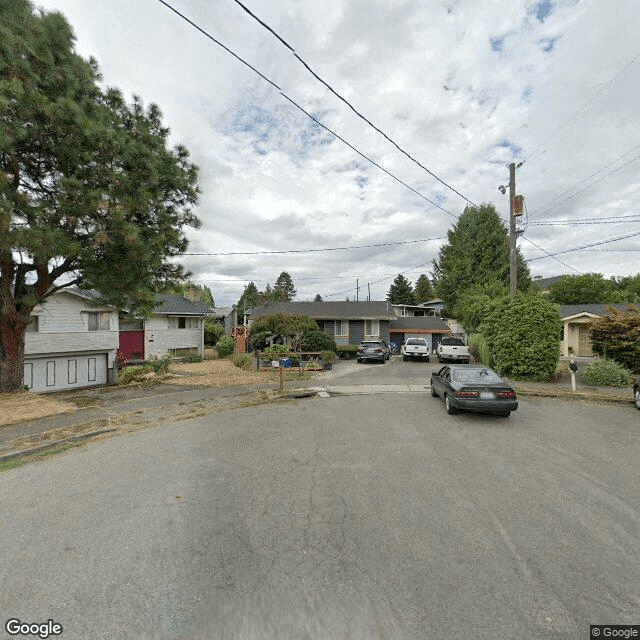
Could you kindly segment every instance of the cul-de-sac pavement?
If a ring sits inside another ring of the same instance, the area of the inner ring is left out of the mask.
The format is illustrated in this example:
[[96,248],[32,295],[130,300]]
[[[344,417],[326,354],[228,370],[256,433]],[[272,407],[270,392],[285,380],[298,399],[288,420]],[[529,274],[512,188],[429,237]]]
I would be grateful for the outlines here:
[[309,384],[330,387],[329,397],[314,396],[267,403],[237,403],[208,410],[206,398],[198,399],[201,410],[189,412],[193,391],[175,394],[174,410],[156,411],[148,426],[0,473],[2,570],[0,597],[5,638],[7,619],[62,625],[61,639],[272,637],[353,638],[363,637],[588,639],[590,624],[640,624],[640,414],[633,406],[522,396],[518,410],[508,418],[469,414],[447,415],[442,402],[429,394],[429,374],[438,364],[413,363],[394,358],[387,365],[349,365]]

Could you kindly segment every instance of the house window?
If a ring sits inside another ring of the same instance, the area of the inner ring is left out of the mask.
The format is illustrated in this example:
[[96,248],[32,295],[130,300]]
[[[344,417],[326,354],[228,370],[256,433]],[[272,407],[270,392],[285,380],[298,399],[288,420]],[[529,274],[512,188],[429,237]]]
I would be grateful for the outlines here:
[[109,330],[110,324],[110,312],[90,312],[87,314],[88,318],[88,331],[98,331]]
[[365,320],[365,337],[379,337],[379,320]]
[[96,358],[91,357],[93,358],[88,358],[88,381],[96,381]]
[[38,322],[38,316],[31,316],[28,324],[26,327],[25,331],[28,332],[38,332],[39,323]]
[[335,320],[335,335],[341,337],[348,337],[349,333],[349,320]]
[[55,361],[47,361],[46,364],[46,386],[55,386],[55,365],[56,365]]
[[178,329],[199,329],[199,318],[182,317],[178,317]]
[[77,383],[77,360],[73,359],[68,360],[68,384],[73,384]]

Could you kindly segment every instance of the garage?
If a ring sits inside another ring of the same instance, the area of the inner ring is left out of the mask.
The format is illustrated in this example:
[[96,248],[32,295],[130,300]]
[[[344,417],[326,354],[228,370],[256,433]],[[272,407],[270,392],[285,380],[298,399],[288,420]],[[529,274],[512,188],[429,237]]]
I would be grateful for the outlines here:
[[42,393],[106,384],[108,380],[108,358],[107,353],[93,353],[79,354],[75,353],[66,356],[54,355],[35,358],[25,358],[23,383],[31,392]]

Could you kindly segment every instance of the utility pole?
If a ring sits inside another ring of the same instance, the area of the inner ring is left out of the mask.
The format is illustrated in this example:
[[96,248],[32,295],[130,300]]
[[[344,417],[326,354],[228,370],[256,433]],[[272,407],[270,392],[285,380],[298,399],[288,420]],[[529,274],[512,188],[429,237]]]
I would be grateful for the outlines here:
[[517,264],[516,241],[516,222],[514,214],[514,201],[516,192],[515,183],[516,163],[512,162],[509,167],[510,172],[509,189],[509,219],[510,223],[509,248],[510,274],[510,296],[512,301],[515,299],[517,291]]

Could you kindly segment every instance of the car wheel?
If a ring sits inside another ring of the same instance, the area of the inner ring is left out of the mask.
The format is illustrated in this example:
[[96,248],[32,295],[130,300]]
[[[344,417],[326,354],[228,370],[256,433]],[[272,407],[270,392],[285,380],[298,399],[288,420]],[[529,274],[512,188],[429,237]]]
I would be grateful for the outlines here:
[[358,363],[362,363],[362,360],[359,358],[357,358],[356,361]]
[[449,415],[454,415],[458,413],[458,411],[455,407],[451,405],[450,400],[448,395],[445,395],[444,399],[445,401],[445,406],[446,410]]
[[407,356],[403,356],[403,361],[407,361]]
[[431,389],[431,396],[434,397],[438,397],[438,395],[433,386],[432,384]]
[[634,401],[636,406],[640,411],[640,387],[635,387],[634,392]]

